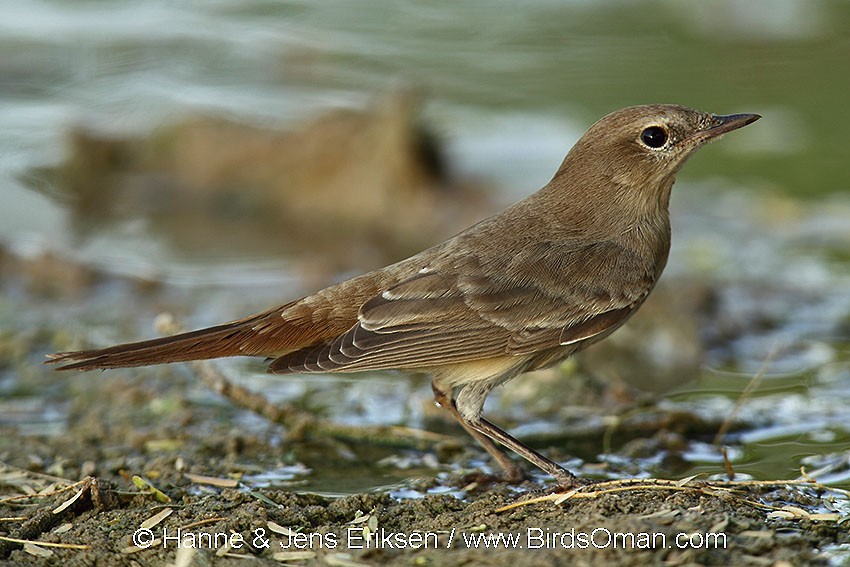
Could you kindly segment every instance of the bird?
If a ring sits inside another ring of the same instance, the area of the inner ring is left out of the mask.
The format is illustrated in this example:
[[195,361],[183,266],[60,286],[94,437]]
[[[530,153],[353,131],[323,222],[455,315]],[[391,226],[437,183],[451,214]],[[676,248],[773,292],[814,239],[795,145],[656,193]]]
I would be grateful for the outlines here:
[[650,104],[617,109],[591,125],[570,150],[549,182],[535,193],[435,246],[388,266],[352,278],[299,299],[238,320],[181,334],[96,349],[49,354],[46,363],[58,363],[60,370],[110,369],[236,356],[257,356],[269,359],[268,372],[278,374],[347,373],[390,369],[430,373],[435,403],[446,409],[501,467],[501,479],[515,483],[527,478],[523,468],[503,450],[511,450],[567,488],[584,482],[567,469],[517,439],[482,416],[485,400],[492,389],[523,373],[553,365],[611,334],[631,317],[651,292],[666,265],[671,241],[669,202],[675,177],[688,158],[707,143],[762,118],[757,114],[717,115],[671,104]]

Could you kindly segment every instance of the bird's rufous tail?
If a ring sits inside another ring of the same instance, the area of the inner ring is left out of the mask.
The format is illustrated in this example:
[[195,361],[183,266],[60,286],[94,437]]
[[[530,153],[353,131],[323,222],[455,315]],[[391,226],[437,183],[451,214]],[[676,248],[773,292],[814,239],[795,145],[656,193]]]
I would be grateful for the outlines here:
[[112,346],[107,348],[50,354],[46,363],[53,364],[61,364],[58,370],[86,370],[131,367],[233,356],[259,354],[250,350],[250,336],[260,315],[207,328],[149,340]]

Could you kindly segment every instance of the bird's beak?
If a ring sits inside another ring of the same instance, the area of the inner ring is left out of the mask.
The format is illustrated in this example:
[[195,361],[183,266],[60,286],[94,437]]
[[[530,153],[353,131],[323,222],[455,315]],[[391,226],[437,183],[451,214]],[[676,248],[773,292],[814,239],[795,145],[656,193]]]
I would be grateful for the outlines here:
[[735,130],[752,123],[761,118],[761,115],[755,114],[735,114],[733,115],[712,115],[708,126],[704,129],[699,131],[692,136],[697,142],[704,142],[715,139],[728,132]]

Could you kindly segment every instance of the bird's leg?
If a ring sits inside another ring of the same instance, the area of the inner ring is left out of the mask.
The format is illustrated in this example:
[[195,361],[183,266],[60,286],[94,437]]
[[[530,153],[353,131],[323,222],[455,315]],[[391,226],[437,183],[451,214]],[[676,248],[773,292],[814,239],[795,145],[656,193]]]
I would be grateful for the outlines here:
[[[465,384],[453,401],[453,414],[470,433],[480,442],[482,438],[494,441],[518,454],[531,463],[554,478],[559,483],[559,488],[568,489],[572,488],[579,484],[579,480],[571,473],[553,461],[545,457],[481,416],[485,399],[494,386],[502,382],[512,374],[510,369],[500,375],[496,375],[496,379],[475,381]],[[502,458],[496,458],[501,465],[506,457],[494,446],[491,454],[495,455],[496,450]]]
[[483,418],[468,421],[457,411],[456,415],[467,430],[475,430],[479,435],[474,435],[476,439],[482,434],[510,449],[553,477],[559,483],[559,489],[569,489],[578,485],[579,481],[573,474],[555,462],[539,453],[506,432],[491,422]]
[[[435,400],[439,405],[451,413],[462,426],[485,450],[502,468],[504,480],[511,483],[518,483],[526,478],[524,471],[501,450],[497,447],[486,433],[478,430],[473,426],[461,415],[451,394],[451,389],[447,392],[439,388],[432,382],[432,388]],[[533,453],[532,449],[527,449]],[[521,455],[526,456],[518,451]]]

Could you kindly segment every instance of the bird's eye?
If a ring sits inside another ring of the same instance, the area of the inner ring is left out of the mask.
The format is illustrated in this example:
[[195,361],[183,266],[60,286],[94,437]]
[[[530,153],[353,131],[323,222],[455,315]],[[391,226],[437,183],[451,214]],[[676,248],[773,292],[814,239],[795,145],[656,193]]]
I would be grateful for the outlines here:
[[668,134],[666,130],[659,126],[650,126],[643,130],[640,135],[640,139],[642,143],[651,148],[655,149],[662,148],[668,140]]

